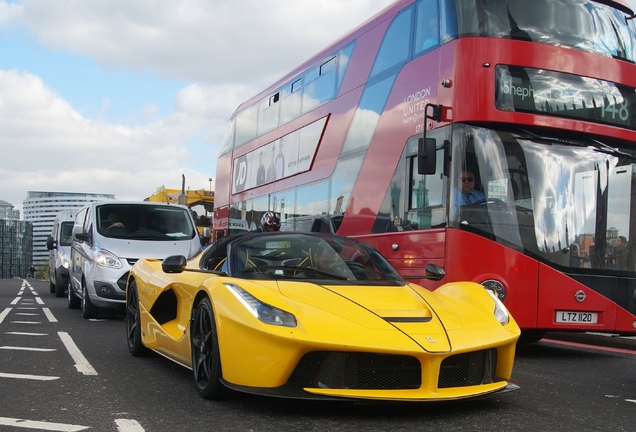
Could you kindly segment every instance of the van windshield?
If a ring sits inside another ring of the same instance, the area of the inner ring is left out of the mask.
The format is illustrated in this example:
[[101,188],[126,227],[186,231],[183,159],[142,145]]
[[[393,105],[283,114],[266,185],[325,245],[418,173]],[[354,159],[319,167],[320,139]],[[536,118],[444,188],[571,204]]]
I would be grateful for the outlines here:
[[106,237],[139,240],[164,240],[168,239],[187,240],[194,238],[196,231],[188,211],[184,208],[175,206],[159,205],[125,204],[106,204],[96,208],[99,233]]

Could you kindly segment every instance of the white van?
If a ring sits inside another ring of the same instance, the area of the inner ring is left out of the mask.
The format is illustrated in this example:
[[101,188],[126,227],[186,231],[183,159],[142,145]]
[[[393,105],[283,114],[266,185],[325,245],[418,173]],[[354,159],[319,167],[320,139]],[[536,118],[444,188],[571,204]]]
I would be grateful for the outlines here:
[[48,272],[50,284],[50,292],[55,293],[56,297],[63,297],[69,284],[69,277],[70,255],[72,236],[72,229],[77,210],[65,210],[58,213],[55,218],[51,234],[46,241],[46,245],[49,252]]
[[129,272],[136,261],[141,258],[151,258],[162,259],[171,255],[184,255],[189,259],[201,251],[201,242],[195,224],[187,207],[180,205],[149,202],[126,202],[110,201],[90,203],[78,211],[72,231],[71,266],[71,281],[68,293],[68,307],[72,309],[82,307],[83,318],[97,318],[100,308],[121,308],[125,305],[126,285]]

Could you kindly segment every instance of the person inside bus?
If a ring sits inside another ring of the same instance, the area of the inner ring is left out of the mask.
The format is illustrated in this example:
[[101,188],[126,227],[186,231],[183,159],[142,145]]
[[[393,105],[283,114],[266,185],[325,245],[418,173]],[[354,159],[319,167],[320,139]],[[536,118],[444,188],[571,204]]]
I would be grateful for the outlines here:
[[425,37],[420,47],[420,52],[426,51],[438,45],[439,41],[439,30],[438,23],[436,18],[432,18],[429,22],[429,26],[425,29],[424,28]]
[[627,270],[628,266],[628,258],[627,241],[626,237],[622,236],[618,236],[615,241],[614,246],[613,261],[614,259],[614,268],[620,270]]
[[466,168],[462,170],[460,178],[458,180],[458,185],[453,196],[453,210],[452,214],[455,215],[460,206],[470,205],[486,198],[483,192],[478,189],[475,189],[475,182],[476,178],[473,170],[469,168]]

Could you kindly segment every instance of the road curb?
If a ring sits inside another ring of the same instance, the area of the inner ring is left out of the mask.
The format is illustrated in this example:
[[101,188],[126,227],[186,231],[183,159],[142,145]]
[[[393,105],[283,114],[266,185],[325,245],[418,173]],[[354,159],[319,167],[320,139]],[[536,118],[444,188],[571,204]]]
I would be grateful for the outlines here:
[[591,345],[606,347],[617,348],[636,351],[636,336],[620,336],[616,334],[600,333],[593,333],[589,332],[585,333],[567,332],[547,332],[543,338]]

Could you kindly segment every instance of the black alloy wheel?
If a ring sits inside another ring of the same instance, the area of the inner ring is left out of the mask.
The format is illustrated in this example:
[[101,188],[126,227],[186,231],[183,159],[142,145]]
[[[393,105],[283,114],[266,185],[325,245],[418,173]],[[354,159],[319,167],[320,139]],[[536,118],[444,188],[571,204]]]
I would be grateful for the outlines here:
[[192,368],[196,388],[201,397],[208,399],[221,399],[227,390],[220,380],[222,375],[217,333],[212,306],[208,298],[204,298],[199,302],[194,311],[191,326]]
[[143,345],[141,337],[141,328],[139,302],[137,287],[135,282],[133,279],[128,287],[127,291],[126,310],[126,321],[127,343],[129,351],[133,356],[142,356],[147,354],[149,350]]

